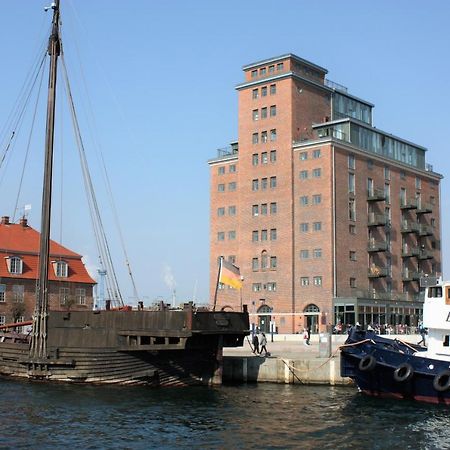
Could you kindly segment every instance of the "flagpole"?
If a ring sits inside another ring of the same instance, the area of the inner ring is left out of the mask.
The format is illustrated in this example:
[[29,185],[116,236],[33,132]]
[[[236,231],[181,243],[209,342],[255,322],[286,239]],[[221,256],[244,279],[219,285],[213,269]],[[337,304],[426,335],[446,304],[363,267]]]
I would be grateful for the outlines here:
[[213,307],[213,311],[215,311],[217,300],[218,289],[220,277],[221,270],[222,268],[223,256],[220,257],[220,258],[218,274],[217,279],[215,290],[214,300]]

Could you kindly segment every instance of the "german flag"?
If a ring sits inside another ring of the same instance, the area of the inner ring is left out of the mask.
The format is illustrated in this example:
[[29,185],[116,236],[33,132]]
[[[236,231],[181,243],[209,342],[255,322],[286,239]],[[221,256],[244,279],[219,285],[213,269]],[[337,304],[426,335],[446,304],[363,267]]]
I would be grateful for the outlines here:
[[221,257],[220,263],[219,282],[237,289],[240,289],[242,286],[242,281],[239,268],[231,263],[226,261]]

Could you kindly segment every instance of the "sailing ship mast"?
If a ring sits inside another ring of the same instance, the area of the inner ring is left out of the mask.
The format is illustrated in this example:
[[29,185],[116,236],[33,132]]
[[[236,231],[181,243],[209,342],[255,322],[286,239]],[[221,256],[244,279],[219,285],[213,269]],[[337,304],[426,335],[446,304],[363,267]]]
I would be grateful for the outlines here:
[[46,129],[45,150],[45,158],[42,202],[41,225],[39,267],[39,278],[37,288],[35,311],[33,318],[33,332],[30,352],[30,356],[34,359],[43,359],[47,358],[48,281],[51,204],[54,133],[56,94],[57,68],[57,62],[60,51],[59,19],[60,15],[59,5],[60,1],[56,0],[50,7],[53,11],[52,29],[48,46],[48,52],[50,59]]

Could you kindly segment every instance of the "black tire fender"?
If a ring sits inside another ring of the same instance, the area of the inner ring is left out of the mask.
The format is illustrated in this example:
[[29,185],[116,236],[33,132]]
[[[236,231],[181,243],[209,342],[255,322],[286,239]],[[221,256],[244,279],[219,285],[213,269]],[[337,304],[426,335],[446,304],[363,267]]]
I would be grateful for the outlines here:
[[435,376],[433,382],[433,387],[436,391],[440,392],[444,392],[450,389],[450,371],[448,370],[444,370]]
[[377,362],[374,356],[370,355],[365,355],[359,362],[358,366],[359,370],[364,371],[372,371],[375,367],[377,363]]
[[393,376],[395,381],[400,382],[406,382],[410,380],[413,377],[414,373],[413,367],[408,363],[401,363],[394,371],[394,372]]

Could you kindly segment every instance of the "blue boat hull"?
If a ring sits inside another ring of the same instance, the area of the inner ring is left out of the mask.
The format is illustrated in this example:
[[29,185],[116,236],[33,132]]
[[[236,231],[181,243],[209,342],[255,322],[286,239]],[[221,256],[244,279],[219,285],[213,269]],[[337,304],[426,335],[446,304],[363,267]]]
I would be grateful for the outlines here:
[[399,340],[388,339],[376,335],[372,332],[353,329],[341,350],[341,376],[352,378],[363,393],[371,396],[413,400],[430,403],[450,405],[450,362],[443,361],[420,356],[425,349],[416,345],[405,343]]

